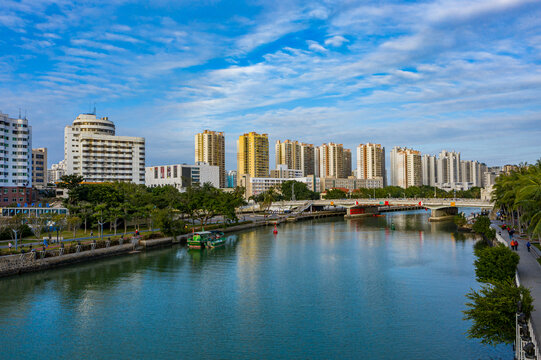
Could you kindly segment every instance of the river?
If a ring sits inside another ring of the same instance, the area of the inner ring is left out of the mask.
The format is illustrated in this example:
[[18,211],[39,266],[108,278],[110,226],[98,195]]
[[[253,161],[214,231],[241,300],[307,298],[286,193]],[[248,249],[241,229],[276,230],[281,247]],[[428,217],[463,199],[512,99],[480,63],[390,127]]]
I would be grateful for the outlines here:
[[190,251],[178,246],[0,280],[0,359],[8,359],[278,359],[509,359],[513,356],[510,346],[486,346],[465,336],[469,323],[462,319],[466,293],[472,288],[478,288],[474,273],[473,239],[456,233],[453,223],[429,223],[427,212],[388,213],[385,217],[345,220],[341,218],[300,222],[280,226],[276,237],[270,228],[259,228],[230,236],[227,247],[205,251]]

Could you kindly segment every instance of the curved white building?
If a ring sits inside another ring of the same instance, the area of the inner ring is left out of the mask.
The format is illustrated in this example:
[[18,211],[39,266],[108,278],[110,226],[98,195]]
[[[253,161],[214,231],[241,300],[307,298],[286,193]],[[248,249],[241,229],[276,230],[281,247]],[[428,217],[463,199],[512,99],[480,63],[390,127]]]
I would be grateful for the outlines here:
[[65,160],[66,174],[77,174],[83,176],[86,182],[109,182],[113,181],[132,182],[138,184],[145,184],[145,139],[141,137],[115,136],[115,124],[106,117],[97,118],[95,114],[79,114],[71,126],[65,126]]

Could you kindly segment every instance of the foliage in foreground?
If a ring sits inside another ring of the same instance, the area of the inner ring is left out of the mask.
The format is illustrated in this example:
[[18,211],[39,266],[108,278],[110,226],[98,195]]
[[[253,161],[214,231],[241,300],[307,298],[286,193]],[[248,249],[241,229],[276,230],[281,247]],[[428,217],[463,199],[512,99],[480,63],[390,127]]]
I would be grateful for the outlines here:
[[515,316],[518,302],[522,300],[522,309],[528,319],[532,310],[533,312],[532,298],[529,290],[523,286],[517,287],[511,279],[505,281],[494,281],[490,283],[482,285],[480,291],[472,291],[465,296],[471,301],[465,304],[471,309],[463,311],[465,320],[472,320],[472,325],[467,333],[469,338],[473,338],[480,339],[482,343],[486,344],[495,345],[501,343],[511,344],[515,339]]
[[486,282],[512,280],[515,276],[516,269],[520,259],[519,255],[504,245],[501,244],[493,247],[487,247],[476,252],[478,258],[474,263],[476,268],[475,270],[476,276],[478,281],[488,283]]
[[519,227],[521,231],[527,231],[529,234],[541,237],[541,159],[539,159],[536,164],[530,166],[521,164],[517,171],[512,171],[510,174],[498,176],[494,185],[493,200],[498,208],[500,208],[505,218],[513,223],[517,218]]
[[476,220],[472,227],[472,230],[476,233],[482,236],[485,240],[490,240],[494,239],[496,234],[494,229],[490,227],[491,223],[490,219],[486,216],[479,216]]

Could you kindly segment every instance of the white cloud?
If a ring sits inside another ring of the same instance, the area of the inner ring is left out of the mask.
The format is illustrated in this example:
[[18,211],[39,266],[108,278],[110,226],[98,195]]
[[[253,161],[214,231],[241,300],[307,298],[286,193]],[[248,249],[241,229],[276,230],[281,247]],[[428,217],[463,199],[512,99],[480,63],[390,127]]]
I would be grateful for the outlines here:
[[324,45],[330,45],[334,47],[338,47],[342,46],[342,44],[349,41],[349,40],[344,37],[339,35],[336,35],[326,39],[324,43],[326,44]]
[[308,48],[313,51],[320,52],[326,52],[329,51],[318,43],[318,42],[310,40],[307,40]]

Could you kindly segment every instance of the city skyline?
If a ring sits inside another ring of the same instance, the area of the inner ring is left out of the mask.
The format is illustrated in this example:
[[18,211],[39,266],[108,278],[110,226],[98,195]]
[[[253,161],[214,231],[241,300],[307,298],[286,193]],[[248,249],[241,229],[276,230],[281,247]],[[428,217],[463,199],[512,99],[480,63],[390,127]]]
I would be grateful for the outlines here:
[[[5,54],[0,57],[0,86],[4,95],[0,101],[0,109],[14,118],[21,108],[34,127],[33,147],[48,147],[50,164],[63,159],[62,131],[79,114],[97,106],[99,115],[110,117],[125,136],[146,136],[148,149],[147,166],[166,163],[193,162],[193,135],[207,129],[225,132],[226,169],[236,169],[236,138],[245,132],[269,133],[269,143],[289,138],[317,145],[334,141],[353,151],[359,143],[378,143],[390,150],[394,146],[408,146],[433,155],[444,149],[460,151],[464,159],[480,160],[490,166],[536,161],[539,155],[541,73],[539,64],[541,4],[532,0],[500,1],[445,1],[416,3],[304,4],[289,2],[228,3],[224,2],[192,4],[157,2],[142,9],[125,2],[85,6],[68,2],[27,1],[1,3],[0,33]],[[520,146],[501,147],[506,138],[519,142]],[[103,17],[112,14],[112,21],[103,23]],[[270,153],[270,164],[274,163],[274,152]]]

